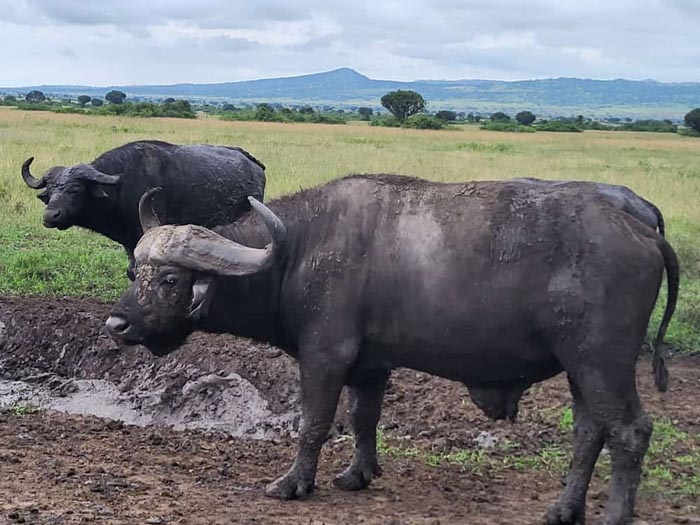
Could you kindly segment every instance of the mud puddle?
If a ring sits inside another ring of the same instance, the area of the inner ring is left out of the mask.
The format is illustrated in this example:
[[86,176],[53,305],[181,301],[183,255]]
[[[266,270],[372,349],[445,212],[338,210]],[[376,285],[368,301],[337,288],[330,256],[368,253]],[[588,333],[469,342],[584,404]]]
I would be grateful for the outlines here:
[[196,335],[180,350],[164,358],[155,358],[141,347],[119,347],[105,332],[102,321],[107,317],[108,306],[92,300],[41,301],[41,310],[32,299],[4,300],[0,307],[1,336],[0,347],[0,407],[14,407],[22,412],[27,407],[56,410],[70,414],[98,416],[140,426],[167,426],[176,429],[201,429],[222,431],[232,436],[256,439],[269,439],[283,434],[294,435],[298,427],[298,394],[296,367],[292,361],[277,350],[232,337]]
[[270,439],[283,433],[294,433],[296,413],[288,413],[277,415],[270,411],[267,403],[253,386],[235,373],[227,376],[205,375],[184,385],[176,407],[163,401],[164,391],[121,392],[111,381],[92,379],[65,380],[51,373],[23,381],[0,380],[0,407],[23,413],[37,409],[48,409],[75,415],[99,417],[138,426],[167,426],[176,430],[197,429],[221,431],[235,437],[244,437],[252,439]]

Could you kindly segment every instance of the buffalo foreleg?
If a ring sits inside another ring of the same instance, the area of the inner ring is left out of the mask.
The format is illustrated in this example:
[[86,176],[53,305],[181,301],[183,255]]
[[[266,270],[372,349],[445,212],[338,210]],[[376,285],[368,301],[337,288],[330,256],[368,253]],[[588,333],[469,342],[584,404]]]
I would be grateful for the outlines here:
[[305,497],[315,489],[315,478],[320,450],[327,437],[334,418],[341,390],[347,377],[347,373],[357,354],[357,343],[347,341],[332,346],[306,345],[299,349],[299,363],[302,412],[302,422],[297,453],[294,463],[286,474],[267,486],[265,495],[285,500]]
[[376,430],[380,415],[382,402],[389,374],[383,373],[368,380],[350,385],[350,413],[355,439],[354,455],[351,465],[335,478],[335,485],[344,490],[360,490],[368,486],[373,478],[382,474],[377,458],[376,447]]

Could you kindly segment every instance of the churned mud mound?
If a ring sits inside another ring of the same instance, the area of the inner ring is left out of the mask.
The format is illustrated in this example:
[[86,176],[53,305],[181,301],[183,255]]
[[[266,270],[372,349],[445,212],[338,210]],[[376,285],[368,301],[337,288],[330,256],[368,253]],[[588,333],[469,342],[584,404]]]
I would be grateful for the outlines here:
[[0,319],[5,325],[4,343],[0,347],[0,377],[16,381],[0,390],[0,399],[5,398],[5,403],[24,400],[49,408],[120,419],[128,423],[166,425],[182,428],[219,428],[231,434],[260,438],[294,431],[298,426],[297,406],[298,402],[297,371],[291,359],[278,350],[253,344],[233,337],[195,335],[180,351],[159,360],[141,347],[120,347],[105,333],[104,324],[110,306],[91,300],[12,299],[0,302]]
[[[118,348],[101,327],[110,307],[92,300],[0,299],[0,320],[6,325],[0,339],[0,398],[7,408],[0,409],[0,523],[70,524],[95,523],[111,525],[147,523],[212,524],[442,524],[536,524],[562,487],[560,469],[540,468],[530,460],[568,462],[568,457],[544,456],[542,450],[568,450],[560,416],[570,400],[565,379],[558,377],[532,388],[523,398],[517,424],[490,421],[470,402],[464,386],[404,369],[393,373],[382,416],[384,475],[363,492],[347,493],[332,487],[332,477],[346,466],[353,452],[341,406],[334,431],[323,450],[316,491],[307,501],[283,503],[263,497],[262,488],[287,469],[293,459],[298,418],[298,383],[295,363],[278,350],[231,337],[198,334],[170,357],[155,359],[142,348]],[[639,365],[639,384],[647,411],[692,435],[700,432],[700,360],[684,359],[670,362],[671,388],[665,395],[655,391],[648,362]],[[639,523],[700,523],[700,507],[693,497],[661,495],[646,490],[640,493],[637,509]],[[589,491],[588,522],[596,523],[605,500],[603,474],[598,473]],[[689,474],[680,463],[672,475]],[[480,459],[486,451],[491,456],[488,465]],[[57,410],[31,410],[36,404]],[[448,454],[460,461],[439,461]],[[511,457],[522,458],[522,464],[513,463]],[[517,456],[508,451],[517,445]]]

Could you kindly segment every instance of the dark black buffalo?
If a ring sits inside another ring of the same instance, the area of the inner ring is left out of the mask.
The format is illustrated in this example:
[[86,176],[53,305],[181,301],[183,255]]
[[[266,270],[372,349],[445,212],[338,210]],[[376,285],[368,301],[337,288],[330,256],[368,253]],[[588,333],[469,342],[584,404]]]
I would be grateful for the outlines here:
[[[306,496],[314,487],[319,452],[328,432],[343,384],[350,388],[352,422],[356,438],[353,462],[335,481],[339,487],[350,490],[365,488],[379,471],[376,453],[376,428],[388,375],[396,366],[421,370],[475,387],[536,383],[565,370],[574,400],[574,454],[565,490],[546,515],[549,524],[583,523],[586,492],[594,465],[604,443],[611,452],[612,472],[605,524],[624,524],[630,520],[652,424],[643,411],[635,386],[635,366],[666,268],[669,282],[668,304],[656,340],[660,341],[673,314],[678,288],[678,264],[671,246],[655,231],[601,199],[509,182],[474,183],[466,193],[462,185],[433,183],[399,176],[352,176],[272,202],[268,208],[253,200],[254,210],[230,226],[209,230],[199,226],[159,226],[150,208],[150,193],[142,198],[141,218],[145,233],[135,251],[137,279],[114,307],[106,326],[122,342],[147,345],[158,356],[176,349],[192,331],[227,332],[276,344],[299,360],[303,419],[297,456],[290,470],[266,489],[269,496],[285,499]],[[667,377],[664,362],[656,352],[654,360],[658,387],[665,388]]]
[[142,233],[138,218],[138,201],[145,191],[154,187],[162,187],[169,208],[157,210],[171,224],[200,224],[208,227],[230,223],[250,208],[246,196],[252,195],[259,199],[263,198],[265,183],[264,165],[240,148],[205,145],[176,145],[158,141],[137,141],[106,152],[89,164],[80,164],[69,167],[56,166],[48,170],[40,180],[30,174],[31,157],[22,165],[22,177],[30,188],[43,190],[37,195],[46,205],[43,220],[45,227],[63,229],[73,226],[80,226],[100,233],[123,245],[129,257],[130,269],[133,262],[133,251]]

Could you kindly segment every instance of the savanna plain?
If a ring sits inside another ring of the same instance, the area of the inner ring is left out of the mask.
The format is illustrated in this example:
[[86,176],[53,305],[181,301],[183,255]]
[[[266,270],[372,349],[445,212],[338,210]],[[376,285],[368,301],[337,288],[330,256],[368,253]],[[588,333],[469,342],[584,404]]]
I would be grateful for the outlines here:
[[[111,381],[121,397],[144,404],[157,391],[159,411],[194,422],[229,417],[223,406],[246,406],[246,392],[254,391],[265,407],[265,418],[281,420],[296,411],[298,396],[294,362],[273,349],[230,337],[197,335],[174,355],[156,360],[141,349],[118,349],[101,328],[111,303],[127,287],[125,254],[117,244],[83,230],[46,230],[41,223],[42,204],[20,178],[21,162],[33,155],[35,174],[53,166],[88,162],[106,150],[140,139],[242,146],[266,164],[268,200],[351,173],[399,173],[439,181],[495,180],[516,177],[596,181],[625,185],[657,205],[665,216],[667,237],[679,255],[682,270],[680,301],[667,337],[671,386],[666,394],[655,392],[647,356],[642,357],[637,373],[640,393],[656,424],[637,504],[638,523],[700,523],[700,196],[699,139],[670,134],[611,132],[513,134],[484,131],[472,125],[437,131],[327,125],[227,122],[205,117],[194,120],[125,118],[51,114],[0,107],[0,319],[6,327],[0,337],[0,380],[32,382],[68,399],[79,381]],[[462,386],[403,369],[393,375],[384,405],[379,446],[384,472],[365,492],[344,493],[331,486],[332,475],[348,463],[353,447],[345,411],[341,409],[321,460],[317,490],[308,501],[283,503],[263,497],[262,487],[284,471],[294,455],[294,417],[284,429],[272,425],[254,439],[205,425],[174,429],[155,425],[137,426],[90,416],[43,409],[18,397],[0,409],[0,524],[254,523],[369,524],[537,523],[558,493],[569,461],[572,416],[566,378],[558,377],[531,388],[522,401],[518,423],[491,422],[476,409]],[[590,523],[600,514],[610,469],[608,455],[602,454],[589,492],[588,511]],[[649,331],[654,333],[661,317],[658,306]],[[243,410],[237,416],[252,418],[259,412]]]

